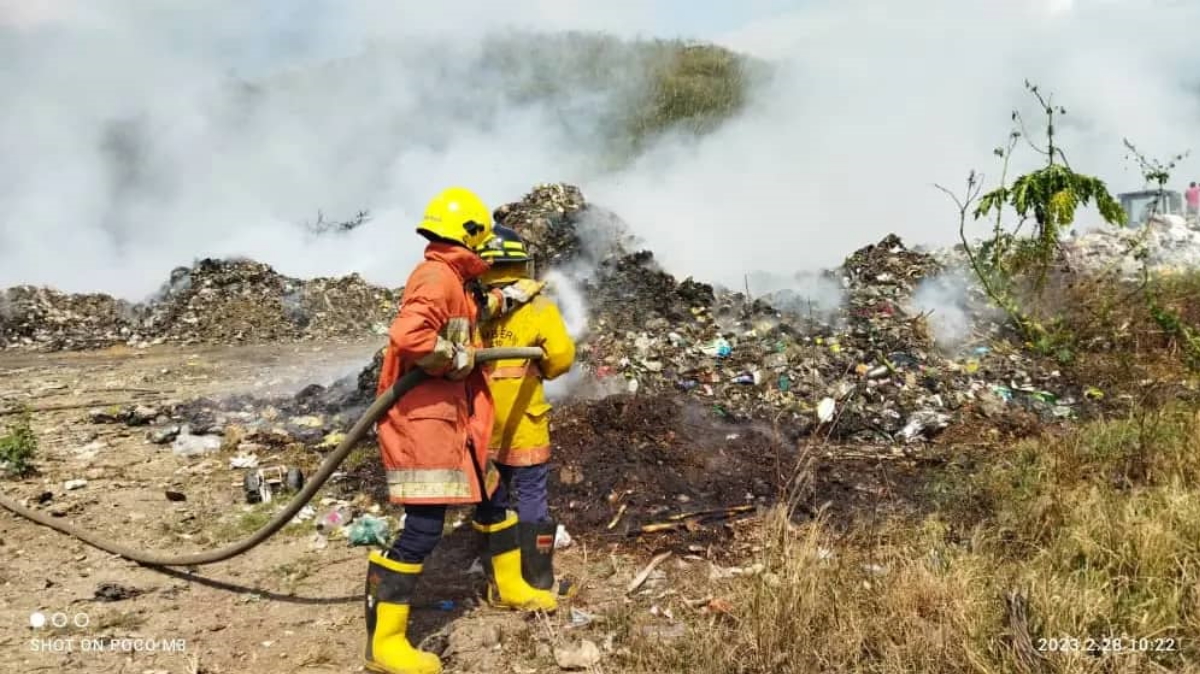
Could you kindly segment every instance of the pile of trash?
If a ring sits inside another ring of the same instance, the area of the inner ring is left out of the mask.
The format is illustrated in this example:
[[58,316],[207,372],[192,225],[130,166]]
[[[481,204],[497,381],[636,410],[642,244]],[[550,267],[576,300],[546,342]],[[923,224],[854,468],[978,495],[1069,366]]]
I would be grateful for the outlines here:
[[494,220],[519,232],[539,270],[566,267],[577,261],[593,262],[611,255],[619,255],[628,251],[634,240],[629,227],[612,212],[587,202],[579,188],[570,184],[540,184],[519,201],[501,206],[495,210]]
[[639,252],[600,260],[587,281],[591,330],[578,346],[581,366],[613,392],[647,395],[679,394],[700,399],[723,418],[736,421],[765,420],[782,423],[790,437],[818,432],[830,438],[876,442],[913,441],[930,438],[968,410],[982,408],[995,415],[1013,400],[1047,420],[1074,415],[1078,393],[1053,370],[1012,350],[996,354],[984,340],[967,340],[952,354],[937,346],[925,316],[913,306],[913,293],[924,279],[934,279],[945,270],[934,256],[908,249],[893,234],[854,253],[832,274],[846,294],[838,311],[805,316],[690,280],[678,281],[656,267],[651,253]]
[[243,343],[300,340],[332,341],[347,338],[357,338],[385,331],[399,301],[399,291],[370,285],[356,274],[339,278],[295,279],[281,275],[267,265],[247,260],[201,260],[190,267],[176,268],[158,293],[145,303],[131,304],[103,295],[73,295],[23,286],[0,291],[4,311],[0,313],[0,347],[57,350],[97,348],[121,344],[141,347],[161,343]]
[[[912,302],[917,285],[944,272],[945,264],[932,254],[910,250],[894,234],[852,253],[840,268],[826,273],[827,280],[841,288],[845,299],[837,310],[802,314],[690,279],[678,280],[660,268],[650,251],[633,249],[624,223],[586,203],[576,187],[540,186],[519,202],[498,209],[502,220],[519,231],[541,260],[555,260],[572,270],[588,302],[588,332],[578,343],[577,367],[588,384],[604,393],[693,398],[727,421],[768,420],[781,423],[790,438],[817,432],[832,438],[876,442],[915,441],[931,437],[971,409],[997,416],[1012,404],[1047,421],[1076,415],[1081,393],[1044,364],[1011,349],[993,350],[986,331],[949,353],[936,345],[926,317]],[[340,382],[319,394],[331,400],[343,394],[345,403],[360,409],[373,398],[381,360],[378,356],[353,382]]]
[[[887,442],[924,440],[972,411],[994,416],[1017,406],[1047,421],[1077,415],[1087,403],[1081,388],[1065,380],[1053,367],[998,338],[997,325],[972,325],[950,349],[932,333],[931,318],[914,299],[922,286],[947,276],[950,257],[910,249],[894,234],[852,253],[839,268],[824,272],[820,281],[840,294],[840,304],[821,297],[822,312],[802,311],[802,296],[779,306],[689,278],[680,281],[664,271],[614,214],[588,203],[577,186],[541,184],[517,202],[496,208],[497,220],[516,229],[526,239],[542,274],[553,268],[578,283],[587,302],[588,332],[578,345],[578,369],[583,380],[604,393],[686,397],[701,403],[728,421],[767,420],[784,424],[790,436],[817,433],[830,438]],[[112,343],[279,341],[295,339],[335,339],[384,332],[398,302],[398,291],[372,287],[357,276],[302,281],[281,276],[265,265],[245,260],[204,260],[189,268],[177,269],[155,299],[134,307],[102,296],[74,296],[23,288],[7,291],[0,318],[0,345],[82,349]],[[312,385],[289,404],[301,410],[290,416],[323,415],[327,422],[299,434],[308,440],[321,439],[345,425],[329,415],[352,417],[374,398],[380,357],[358,375],[328,386]]]
[[128,340],[137,314],[136,306],[103,294],[68,294],[45,288],[19,286],[0,291],[0,347],[25,346],[36,345],[47,350],[61,350],[102,348]]
[[1169,273],[1200,267],[1200,232],[1190,227],[1184,219],[1177,216],[1155,216],[1142,227],[1102,227],[1067,239],[1062,247],[1069,268],[1076,271],[1116,274],[1125,279],[1134,279],[1139,276],[1144,265],[1150,272]]

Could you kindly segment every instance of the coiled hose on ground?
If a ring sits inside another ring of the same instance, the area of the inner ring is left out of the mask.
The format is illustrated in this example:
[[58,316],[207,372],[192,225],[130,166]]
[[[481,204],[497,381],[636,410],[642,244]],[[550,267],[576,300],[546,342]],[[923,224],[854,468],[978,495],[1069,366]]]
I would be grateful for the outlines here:
[[[45,514],[26,507],[6,496],[0,494],[0,506],[22,517],[78,539],[92,546],[146,566],[167,567],[189,567],[216,563],[238,556],[261,544],[290,522],[299,511],[309,502],[345,459],[366,433],[398,399],[427,377],[425,373],[417,369],[400,378],[392,387],[379,396],[363,414],[336,449],[327,456],[317,471],[291,502],[271,520],[247,538],[225,547],[209,551],[178,555],[160,555],[137,550],[101,538],[90,532],[73,525],[57,521]],[[537,347],[504,348],[480,349],[475,352],[475,363],[509,359],[539,360],[544,353]]]

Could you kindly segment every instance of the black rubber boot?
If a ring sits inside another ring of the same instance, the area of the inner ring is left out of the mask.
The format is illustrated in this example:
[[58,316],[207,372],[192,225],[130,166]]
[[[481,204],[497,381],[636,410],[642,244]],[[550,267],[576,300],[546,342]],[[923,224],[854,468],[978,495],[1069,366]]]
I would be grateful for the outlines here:
[[574,595],[576,588],[572,582],[566,579],[556,581],[554,572],[553,561],[557,523],[553,521],[536,523],[520,522],[519,531],[522,555],[522,573],[527,583],[535,588],[552,591],[560,596],[567,597]]

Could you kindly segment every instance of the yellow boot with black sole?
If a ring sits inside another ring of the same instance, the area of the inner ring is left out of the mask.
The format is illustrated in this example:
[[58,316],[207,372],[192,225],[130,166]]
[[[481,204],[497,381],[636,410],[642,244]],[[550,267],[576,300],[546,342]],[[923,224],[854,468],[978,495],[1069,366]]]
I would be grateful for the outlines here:
[[504,521],[494,524],[473,523],[474,528],[484,536],[484,550],[483,561],[489,577],[488,600],[493,606],[527,611],[542,611],[551,612],[557,609],[557,597],[553,592],[533,587],[526,582],[522,570],[522,554],[517,517],[511,513]]
[[377,551],[371,551],[369,558],[365,605],[366,611],[367,639],[364,658],[367,671],[385,674],[439,674],[442,670],[440,659],[434,654],[418,650],[408,641],[407,632],[412,596],[422,568],[421,564],[404,563],[389,559]]

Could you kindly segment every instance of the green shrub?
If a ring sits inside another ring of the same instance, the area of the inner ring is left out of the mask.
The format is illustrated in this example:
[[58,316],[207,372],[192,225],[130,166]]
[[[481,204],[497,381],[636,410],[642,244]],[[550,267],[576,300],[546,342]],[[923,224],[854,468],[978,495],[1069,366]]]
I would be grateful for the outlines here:
[[28,409],[24,409],[18,415],[15,422],[10,424],[4,435],[0,436],[0,469],[7,475],[16,477],[28,474],[32,469],[31,462],[37,451],[37,439],[31,427],[32,414]]

